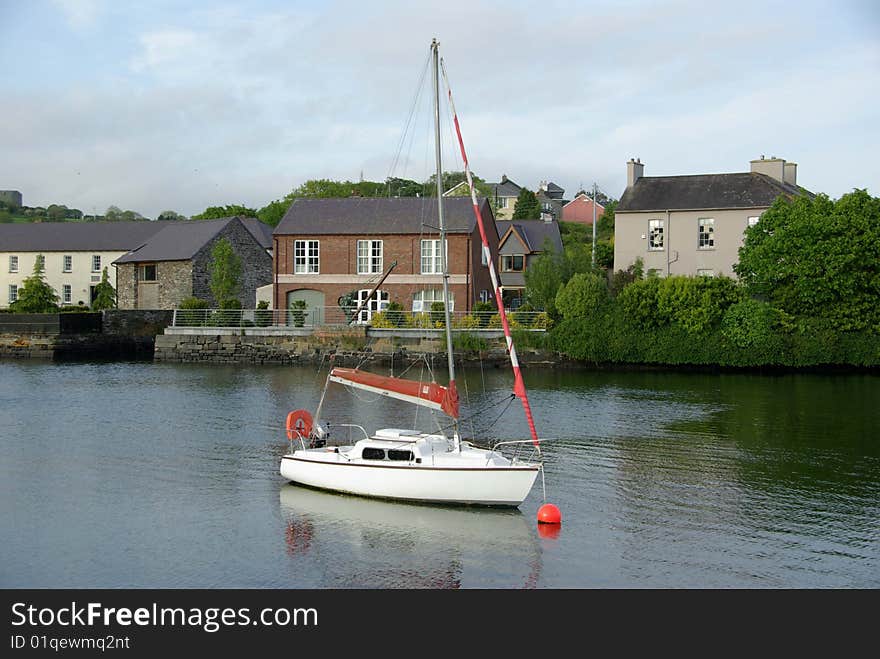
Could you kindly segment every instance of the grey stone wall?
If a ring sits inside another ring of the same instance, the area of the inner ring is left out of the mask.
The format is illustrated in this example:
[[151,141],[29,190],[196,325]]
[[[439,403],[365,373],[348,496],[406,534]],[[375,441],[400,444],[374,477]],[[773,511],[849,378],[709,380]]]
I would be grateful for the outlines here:
[[103,311],[103,333],[110,335],[118,335],[138,337],[145,336],[155,337],[171,324],[174,311],[168,310],[148,310],[112,309]]
[[238,299],[243,308],[251,309],[256,307],[256,288],[272,283],[272,258],[240,221],[236,220],[230,222],[216,237],[202,248],[193,259],[192,280],[193,294],[199,298],[209,300],[212,306],[217,306],[210,289],[210,281],[209,266],[211,262],[211,251],[220,239],[225,238],[230,241],[234,252],[241,260],[242,270]]
[[116,265],[116,283],[117,305],[118,309],[135,309],[137,301],[137,266],[133,263],[124,263]]

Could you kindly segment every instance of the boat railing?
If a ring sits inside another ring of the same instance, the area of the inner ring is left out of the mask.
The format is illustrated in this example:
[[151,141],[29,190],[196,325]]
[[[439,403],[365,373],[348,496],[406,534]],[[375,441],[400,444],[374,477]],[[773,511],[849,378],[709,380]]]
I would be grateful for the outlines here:
[[[330,429],[338,427],[359,429],[363,435],[363,439],[369,439],[369,436],[367,432],[364,427],[358,424],[344,423],[333,423],[332,425],[328,424],[328,429]],[[351,434],[349,431],[348,441],[351,441]]]
[[[532,462],[541,456],[539,448],[532,439],[524,439],[522,440],[511,440],[498,442],[492,446],[492,452],[501,452],[498,447],[512,447],[512,454],[509,459],[513,462],[514,461]],[[538,439],[538,444],[547,441]]]

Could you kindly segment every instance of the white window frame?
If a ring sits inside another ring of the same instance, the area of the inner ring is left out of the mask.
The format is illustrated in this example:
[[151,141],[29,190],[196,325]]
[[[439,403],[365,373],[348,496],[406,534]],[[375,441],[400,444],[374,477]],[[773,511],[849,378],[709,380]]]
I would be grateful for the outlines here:
[[714,228],[714,218],[698,218],[698,249],[705,250],[715,249]]
[[480,302],[485,303],[489,301],[489,291],[485,289],[484,289],[480,291]]
[[[420,274],[442,274],[442,262],[440,248],[441,239],[422,239],[420,250]],[[446,253],[448,257],[448,243]]]
[[747,226],[750,227],[755,226],[758,222],[760,218],[760,216],[749,216],[747,219]]
[[383,240],[362,239],[357,241],[357,274],[374,274],[383,272]]
[[10,284],[8,290],[8,294],[9,304],[16,302],[18,298],[18,286],[15,284]]
[[62,260],[63,258],[63,264],[62,271],[65,273],[72,273],[72,255],[63,255]]
[[294,240],[294,274],[320,274],[320,240]]
[[497,200],[497,207],[499,210],[508,208],[508,198],[506,197],[498,197]]
[[62,303],[67,304],[71,304],[72,298],[72,288],[70,284],[62,284]]
[[664,237],[665,232],[664,221],[663,219],[651,219],[649,222],[648,247],[648,251],[660,251],[664,250]]
[[101,255],[92,255],[92,259],[91,270],[92,273],[101,273]]
[[19,273],[19,259],[17,255],[9,255],[9,273]]
[[697,269],[696,274],[698,275],[696,276],[710,277],[714,277],[715,275],[715,271],[711,269]]
[[[423,289],[415,292],[413,296],[412,311],[415,313],[431,311],[431,304],[434,302],[443,302],[443,289]],[[450,313],[454,312],[454,295],[450,291],[450,302],[449,300]]]
[[[386,309],[390,302],[390,296],[388,291],[377,290],[370,300],[366,307],[361,310],[355,322],[359,324],[364,324],[370,322],[374,314]],[[357,308],[366,300],[367,296],[372,292],[372,288],[367,289],[362,289],[358,291],[356,299]]]

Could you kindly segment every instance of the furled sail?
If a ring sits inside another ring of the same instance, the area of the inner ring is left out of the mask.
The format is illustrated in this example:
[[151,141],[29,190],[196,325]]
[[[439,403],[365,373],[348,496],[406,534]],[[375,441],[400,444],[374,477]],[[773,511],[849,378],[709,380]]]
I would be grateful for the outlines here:
[[376,393],[444,412],[449,416],[457,419],[459,415],[459,402],[455,382],[451,381],[447,387],[433,382],[429,383],[379,375],[355,369],[343,368],[333,368],[328,377],[330,381]]

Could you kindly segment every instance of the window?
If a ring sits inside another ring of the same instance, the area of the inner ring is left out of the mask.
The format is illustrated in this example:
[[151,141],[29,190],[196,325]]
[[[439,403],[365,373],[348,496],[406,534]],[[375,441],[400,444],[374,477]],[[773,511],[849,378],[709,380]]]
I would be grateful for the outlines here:
[[748,226],[750,227],[754,226],[758,223],[760,216],[751,216],[749,217],[748,218]]
[[497,200],[497,207],[499,210],[502,209],[506,209],[508,206],[508,198],[504,197],[498,197]]
[[18,255],[9,255],[9,273],[18,273],[19,269]]
[[649,220],[649,250],[662,250],[664,247],[664,220],[660,219]]
[[9,293],[8,291],[9,305],[17,301],[18,286],[13,284],[14,285],[9,285]]
[[714,248],[714,218],[700,218],[698,221],[698,248],[703,249],[707,249]]
[[101,255],[92,255],[92,266],[91,271],[94,273],[101,272]]
[[714,277],[714,270],[710,269],[698,269],[697,272],[697,276],[710,277]]
[[484,289],[480,291],[480,302],[485,303],[489,301],[489,291],[485,289]]
[[383,268],[383,240],[357,240],[357,274],[366,274],[381,273]]
[[481,265],[485,267],[486,266],[488,266],[487,250],[485,248],[481,248]]
[[382,449],[369,447],[365,447],[362,451],[362,458],[366,460],[385,460],[385,451]]
[[37,264],[40,269],[45,269],[45,256],[41,254],[40,254],[36,256],[35,260],[35,264],[36,266]]
[[144,282],[153,282],[157,281],[157,266],[154,262],[153,264],[143,264],[139,266],[138,273],[138,280]]
[[387,291],[378,290],[371,296],[368,304],[364,304],[372,291],[372,289],[363,289],[358,291],[357,300],[357,307],[364,305],[356,320],[359,323],[365,323],[369,322],[373,314],[383,310],[389,305],[390,298]]
[[412,451],[407,450],[395,449],[389,449],[387,453],[388,459],[392,461],[411,461],[414,459],[414,455]]
[[[412,308],[413,312],[426,312],[431,310],[432,303],[437,302],[444,302],[442,289],[427,289],[416,292],[413,297],[413,303]],[[449,308],[450,312],[454,311],[454,297],[450,292],[450,303]]]
[[524,255],[502,255],[502,272],[522,272],[524,268]]
[[301,274],[319,273],[319,265],[320,261],[319,254],[319,241],[315,240],[296,240],[294,244],[294,274]]
[[62,302],[65,304],[71,304],[72,294],[71,285],[65,283],[62,287]]
[[72,255],[63,255],[63,272],[68,273],[72,272]]
[[441,240],[430,239],[421,241],[421,274],[442,274],[442,262],[440,246]]

